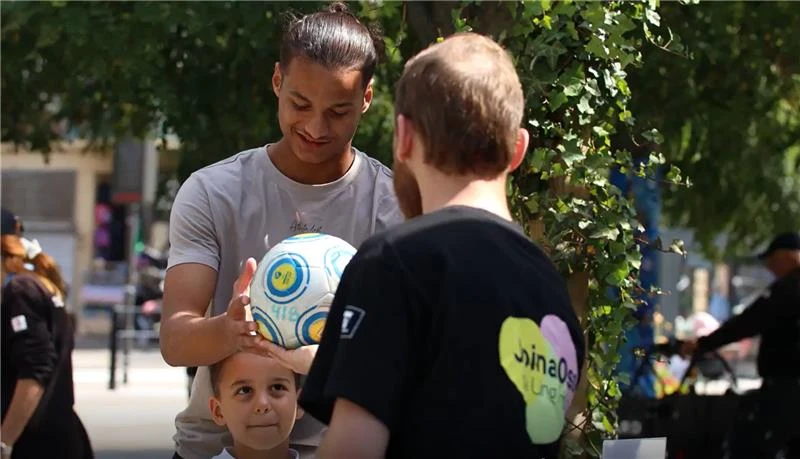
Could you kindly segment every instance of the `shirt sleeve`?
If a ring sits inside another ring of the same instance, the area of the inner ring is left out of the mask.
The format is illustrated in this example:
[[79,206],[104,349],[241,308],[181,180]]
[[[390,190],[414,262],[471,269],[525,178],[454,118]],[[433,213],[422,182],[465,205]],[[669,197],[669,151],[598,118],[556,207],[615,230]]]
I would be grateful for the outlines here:
[[781,313],[792,310],[788,308],[782,308],[780,303],[785,294],[783,284],[776,283],[740,314],[729,319],[711,334],[698,339],[698,350],[705,352],[712,351],[733,342],[762,333],[769,323],[776,320],[782,320]]
[[396,199],[394,196],[386,196],[379,206],[375,229],[375,233],[381,232],[405,222],[405,217],[402,212]]
[[319,349],[301,397],[301,404],[311,415],[325,423],[329,423],[335,399],[342,398],[351,401],[372,414],[391,430],[398,408],[403,401],[409,377],[415,324],[414,315],[402,277],[398,269],[384,258],[368,255],[362,258],[357,255],[346,268],[330,313]]
[[393,184],[393,180],[391,171],[382,168],[379,172],[379,177],[375,192],[376,213],[374,231],[373,233],[379,233],[400,224],[406,220],[400,208]]
[[36,283],[37,281],[27,276],[15,276],[8,285],[3,297],[4,318],[11,323],[5,329],[11,332],[8,344],[10,348],[9,358],[16,371],[18,379],[34,379],[45,388],[49,382],[58,361],[58,357],[53,338],[50,332],[46,315],[47,309],[53,307],[50,300]]
[[190,263],[201,263],[218,271],[220,260],[219,256],[220,248],[213,222],[213,217],[208,192],[198,175],[191,175],[182,185],[177,194],[171,210],[169,225],[169,250],[168,269],[179,264]]

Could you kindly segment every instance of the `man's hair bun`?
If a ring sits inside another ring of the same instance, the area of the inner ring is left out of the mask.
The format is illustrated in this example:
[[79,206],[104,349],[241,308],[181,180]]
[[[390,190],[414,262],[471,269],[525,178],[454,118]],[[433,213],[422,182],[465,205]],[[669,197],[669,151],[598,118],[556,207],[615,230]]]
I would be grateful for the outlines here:
[[327,12],[332,13],[350,13],[348,6],[345,3],[338,1],[334,2],[332,2],[327,8]]

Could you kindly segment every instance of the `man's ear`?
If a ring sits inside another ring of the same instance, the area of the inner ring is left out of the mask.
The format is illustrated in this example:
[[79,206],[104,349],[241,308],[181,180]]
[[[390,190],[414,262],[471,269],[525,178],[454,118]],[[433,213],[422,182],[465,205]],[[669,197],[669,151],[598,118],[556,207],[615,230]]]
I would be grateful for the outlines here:
[[519,167],[523,160],[528,147],[530,138],[528,131],[523,128],[519,128],[518,134],[514,152],[509,165],[508,172],[511,172],[515,170]]
[[415,133],[413,125],[409,119],[403,115],[397,115],[395,122],[394,145],[394,161],[405,162],[410,159],[414,145],[414,137]]
[[212,418],[217,425],[222,426],[226,425],[223,414],[221,408],[221,403],[217,398],[213,396],[209,398],[209,408]]
[[373,99],[374,92],[373,87],[373,79],[368,84],[364,94],[364,98],[362,106],[362,111],[361,109],[362,114],[366,112],[369,108]]
[[280,63],[276,62],[274,66],[274,70],[271,81],[274,94],[278,97],[282,82],[282,73]]

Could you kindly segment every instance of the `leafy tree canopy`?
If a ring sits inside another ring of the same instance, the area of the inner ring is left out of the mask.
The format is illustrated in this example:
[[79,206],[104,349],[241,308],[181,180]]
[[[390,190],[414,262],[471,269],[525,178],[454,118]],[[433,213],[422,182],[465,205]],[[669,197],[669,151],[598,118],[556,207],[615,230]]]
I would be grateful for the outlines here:
[[[182,140],[181,176],[239,150],[279,137],[270,79],[286,11],[306,12],[321,7],[321,2],[193,2],[109,2],[91,6],[67,2],[2,3],[2,91],[2,138],[46,153],[65,132],[102,142],[127,132],[138,134],[170,132]],[[664,194],[668,222],[693,228],[709,253],[715,255],[711,240],[721,232],[730,235],[727,254],[747,252],[779,230],[795,229],[800,218],[800,61],[800,43],[793,35],[800,27],[800,5],[790,2],[714,2],[688,6],[669,1],[650,16],[648,34],[668,26],[673,32],[657,45],[641,40],[644,65],[626,68],[626,85],[621,89],[632,93],[629,111],[637,120],[635,132],[624,131],[613,140],[634,153],[649,154],[651,145],[642,134],[655,127],[663,137],[663,154],[693,181],[694,187],[675,187]],[[378,98],[359,129],[357,145],[384,161],[390,161],[391,129],[391,86],[401,68],[402,59],[453,28],[452,13],[458,2],[355,4],[357,12],[381,24],[386,32],[388,58],[376,75]],[[487,32],[513,40],[529,18],[512,25],[510,10],[489,2],[471,4]],[[541,52],[525,76],[528,91],[537,91],[548,77],[540,65],[557,60],[564,52],[561,42],[546,42],[543,34],[527,43]],[[575,8],[571,2],[532,2],[530,11]],[[576,91],[575,83],[552,97],[556,105]],[[604,51],[599,36],[589,42],[586,51]],[[617,29],[620,34],[641,33],[636,31]],[[540,31],[553,23],[539,22]]]
[[[318,9],[322,3],[302,2],[283,3],[273,2],[108,2],[91,5],[71,2],[2,4],[2,41],[3,139],[47,153],[65,133],[90,139],[102,146],[127,133],[137,136],[171,134],[180,138],[182,154],[179,175],[183,178],[196,169],[239,151],[278,138],[277,103],[270,81],[288,11],[301,13]],[[390,159],[391,131],[391,98],[386,74],[392,67],[390,61],[376,73],[378,98],[359,132],[357,145],[384,160]],[[390,37],[396,36],[399,25],[399,6],[380,11]],[[375,8],[365,7],[373,17],[377,15]]]
[[[694,184],[692,188],[680,187],[665,192],[665,212],[670,223],[693,228],[710,255],[745,255],[780,231],[797,230],[800,225],[800,54],[800,4],[793,2],[703,2],[689,6],[666,1],[659,10],[661,23],[668,25],[674,35],[671,44],[667,36],[662,42],[663,48],[653,44],[644,47],[643,65],[629,73],[628,82],[632,92],[631,110],[637,118],[637,130],[645,132],[654,127],[663,135],[662,150],[670,163],[676,165]],[[722,233],[728,235],[728,245],[719,253],[712,244],[713,237]]]

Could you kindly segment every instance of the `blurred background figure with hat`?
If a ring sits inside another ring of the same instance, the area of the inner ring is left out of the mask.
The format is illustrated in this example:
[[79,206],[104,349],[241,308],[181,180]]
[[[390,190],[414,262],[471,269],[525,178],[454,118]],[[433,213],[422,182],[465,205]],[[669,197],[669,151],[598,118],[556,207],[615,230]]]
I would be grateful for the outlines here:
[[764,251],[757,256],[777,278],[754,303],[739,315],[728,320],[712,333],[696,340],[689,341],[684,345],[683,355],[692,355],[709,352],[727,344],[756,335],[762,336],[757,363],[758,371],[762,379],[762,385],[754,399],[755,404],[749,409],[741,409],[734,429],[727,444],[731,458],[778,457],[800,457],[800,423],[796,422],[796,414],[800,409],[800,232],[786,232],[775,237]]
[[781,278],[800,268],[800,233],[796,232],[788,232],[779,235],[773,239],[765,251],[757,256],[777,278]]
[[2,235],[10,234],[22,236],[23,232],[23,227],[22,223],[18,217],[13,213],[6,208],[2,208]]

